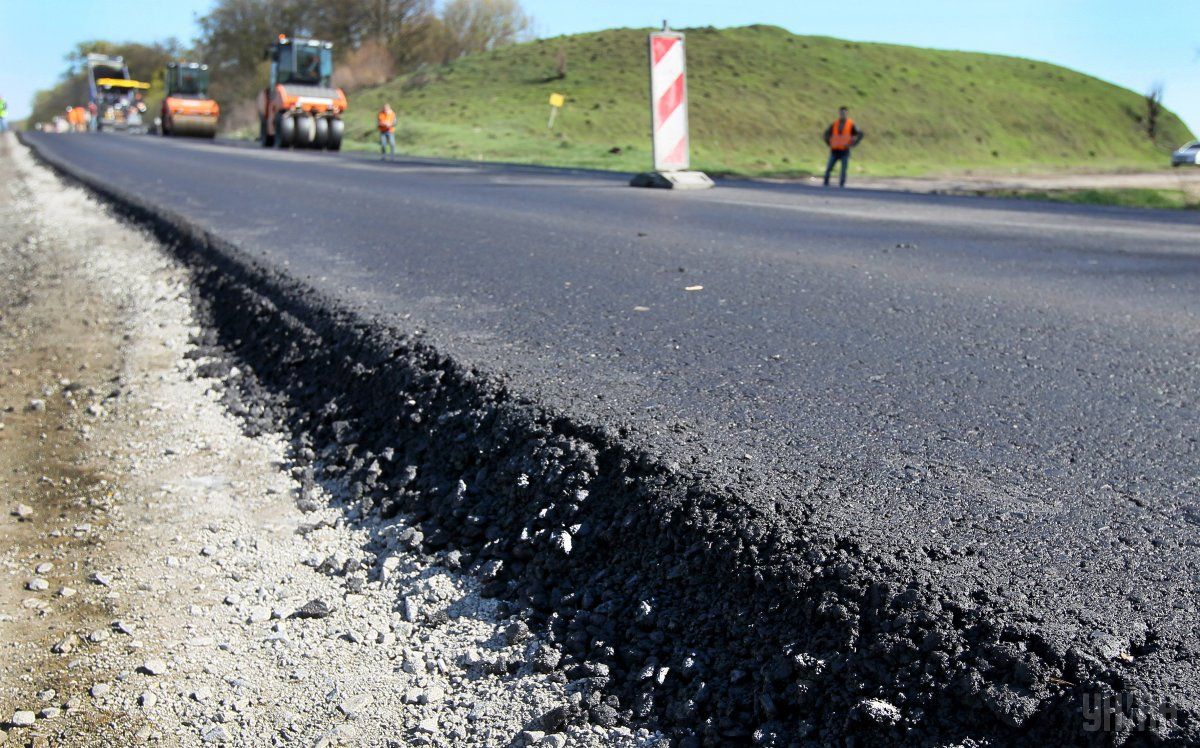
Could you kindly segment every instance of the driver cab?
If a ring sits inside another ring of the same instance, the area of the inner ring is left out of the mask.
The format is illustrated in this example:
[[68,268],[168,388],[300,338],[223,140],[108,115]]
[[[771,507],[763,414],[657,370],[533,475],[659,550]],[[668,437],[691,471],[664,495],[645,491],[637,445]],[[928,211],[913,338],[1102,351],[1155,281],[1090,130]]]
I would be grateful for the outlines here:
[[209,69],[207,64],[170,62],[167,66],[167,95],[189,98],[206,98],[209,84]]
[[269,52],[271,63],[270,72],[272,88],[275,84],[296,84],[330,88],[333,71],[332,43],[309,39],[294,39],[281,35]]

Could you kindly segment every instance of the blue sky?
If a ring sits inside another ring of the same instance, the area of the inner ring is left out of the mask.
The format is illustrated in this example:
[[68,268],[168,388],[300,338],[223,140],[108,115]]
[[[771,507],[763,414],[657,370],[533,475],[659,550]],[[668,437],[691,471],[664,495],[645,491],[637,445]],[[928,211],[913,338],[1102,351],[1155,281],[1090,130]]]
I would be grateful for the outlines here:
[[[547,36],[619,26],[657,26],[665,17],[676,27],[708,25],[721,26],[769,23],[800,33],[943,48],[1011,54],[1058,63],[1140,91],[1157,81],[1165,85],[1166,103],[1200,133],[1200,4],[1193,0],[960,0],[817,2],[810,0],[659,0],[609,0],[585,3],[568,0],[524,0],[538,35]],[[52,83],[63,69],[63,56],[76,41],[95,37],[147,41],[175,36],[187,42],[196,34],[195,16],[209,8],[212,0],[0,0],[0,95],[9,100],[10,114],[18,118],[27,113],[33,92]]]

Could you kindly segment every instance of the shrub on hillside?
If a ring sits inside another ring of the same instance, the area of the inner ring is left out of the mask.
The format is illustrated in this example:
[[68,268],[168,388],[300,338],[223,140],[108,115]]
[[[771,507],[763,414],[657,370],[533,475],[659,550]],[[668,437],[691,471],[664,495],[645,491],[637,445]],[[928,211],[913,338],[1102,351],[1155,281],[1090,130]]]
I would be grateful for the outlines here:
[[369,86],[379,85],[395,77],[397,70],[395,58],[383,41],[377,39],[368,41],[345,54],[336,68],[333,80],[334,84],[350,91]]

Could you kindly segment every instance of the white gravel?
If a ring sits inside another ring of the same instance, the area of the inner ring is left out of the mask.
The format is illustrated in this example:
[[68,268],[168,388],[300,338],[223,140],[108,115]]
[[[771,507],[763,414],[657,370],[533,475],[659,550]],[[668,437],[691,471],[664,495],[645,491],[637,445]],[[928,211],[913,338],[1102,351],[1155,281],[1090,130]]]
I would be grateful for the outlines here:
[[[33,723],[35,708],[53,708],[46,720],[60,722],[98,711],[106,719],[83,721],[71,745],[103,745],[132,732],[134,744],[272,746],[665,745],[667,741],[643,731],[582,726],[567,734],[543,734],[537,717],[580,696],[559,672],[536,672],[532,660],[557,661],[549,645],[535,637],[510,643],[493,601],[480,598],[478,580],[433,564],[395,540],[407,528],[400,522],[384,526],[328,506],[305,515],[294,506],[298,487],[286,469],[285,442],[274,436],[249,439],[219,403],[218,383],[195,376],[196,362],[184,359],[195,326],[188,301],[187,276],[155,243],[109,217],[79,189],[63,186],[21,149],[14,156],[47,241],[61,242],[87,257],[88,280],[119,304],[125,319],[121,395],[78,416],[92,449],[89,459],[112,475],[112,500],[120,509],[96,540],[105,544],[112,565],[85,577],[73,559],[58,559],[53,588],[39,577],[29,587],[47,598],[72,591],[112,612],[112,626],[72,633],[54,657],[73,658],[74,683],[40,703],[35,694],[51,685],[29,678],[27,704],[11,720]],[[388,542],[383,558],[373,559],[363,549],[372,540]],[[94,531],[81,519],[67,531],[86,537]],[[8,737],[27,739],[19,726]]]

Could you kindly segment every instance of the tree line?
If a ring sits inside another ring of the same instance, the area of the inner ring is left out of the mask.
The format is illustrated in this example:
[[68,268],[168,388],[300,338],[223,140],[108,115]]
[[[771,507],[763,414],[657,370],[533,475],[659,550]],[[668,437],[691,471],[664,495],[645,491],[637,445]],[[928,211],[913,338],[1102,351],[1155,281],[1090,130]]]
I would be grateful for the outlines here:
[[179,58],[209,63],[212,73],[211,93],[226,113],[226,127],[245,126],[253,117],[253,97],[267,79],[266,46],[280,33],[318,38],[334,43],[336,63],[335,83],[351,90],[383,82],[399,74],[426,66],[446,64],[464,55],[485,51],[521,40],[530,30],[531,20],[517,0],[376,0],[217,0],[209,12],[198,19],[199,35],[189,47],[173,39],[152,43],[120,43],[98,40],[79,43],[66,57],[67,67],[56,86],[37,93],[30,122],[47,121],[69,106],[83,104],[86,97],[86,55],[92,51],[124,56],[134,78],[152,83],[146,102],[155,109],[162,95],[162,76],[166,63]]

